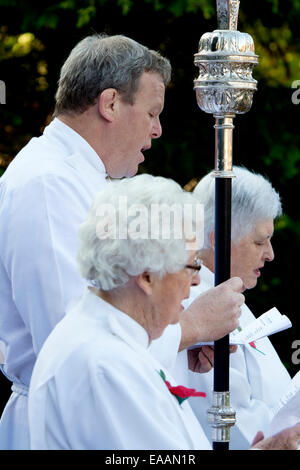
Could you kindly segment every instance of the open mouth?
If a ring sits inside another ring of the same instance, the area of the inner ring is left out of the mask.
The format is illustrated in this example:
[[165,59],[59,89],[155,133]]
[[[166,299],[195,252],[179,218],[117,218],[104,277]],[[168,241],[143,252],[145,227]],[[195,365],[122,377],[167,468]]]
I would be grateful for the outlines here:
[[151,147],[151,145],[146,145],[141,148],[141,153],[143,153],[145,151],[150,149]]

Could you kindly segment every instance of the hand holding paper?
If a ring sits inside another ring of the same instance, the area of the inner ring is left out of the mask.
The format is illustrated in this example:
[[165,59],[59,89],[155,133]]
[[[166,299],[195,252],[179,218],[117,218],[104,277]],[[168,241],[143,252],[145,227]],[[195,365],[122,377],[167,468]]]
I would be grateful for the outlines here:
[[[263,314],[258,318],[245,327],[240,331],[236,330],[229,335],[230,341],[230,345],[241,345],[248,344],[252,342],[262,338],[284,330],[292,326],[291,322],[286,315],[281,314],[276,307],[274,307]],[[205,344],[214,344],[212,343],[197,343],[197,344],[188,349],[190,349],[201,346]]]
[[236,330],[230,334],[230,344],[246,344],[257,340],[263,337],[269,336],[273,334],[284,330],[293,326],[287,316],[280,313],[276,307],[274,307],[263,314],[253,322],[246,326],[243,330],[239,332]]

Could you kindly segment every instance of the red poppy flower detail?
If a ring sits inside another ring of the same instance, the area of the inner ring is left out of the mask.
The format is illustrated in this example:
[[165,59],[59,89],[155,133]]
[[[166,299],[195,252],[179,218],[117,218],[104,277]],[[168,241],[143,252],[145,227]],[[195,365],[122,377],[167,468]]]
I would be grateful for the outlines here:
[[161,369],[159,373],[171,393],[172,394],[173,394],[179,403],[180,404],[185,400],[190,397],[206,397],[206,393],[189,388],[186,387],[181,385],[177,386],[171,386],[171,384],[166,380],[166,376],[162,370]]
[[249,345],[257,351],[264,355],[266,355],[266,354],[258,349],[254,341],[252,342],[250,342]]

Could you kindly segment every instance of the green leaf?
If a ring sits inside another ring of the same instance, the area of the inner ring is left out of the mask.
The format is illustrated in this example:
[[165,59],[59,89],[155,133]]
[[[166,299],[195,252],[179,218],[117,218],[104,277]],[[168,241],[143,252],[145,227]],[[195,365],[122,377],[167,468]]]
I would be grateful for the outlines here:
[[78,17],[76,25],[77,28],[81,28],[85,25],[89,23],[94,16],[95,18],[96,12],[96,7],[93,5],[91,5],[85,8],[82,8],[78,10]]
[[164,372],[162,371],[164,370],[160,370],[159,373],[159,374],[165,382],[166,379],[166,376]]
[[124,16],[128,14],[130,10],[133,5],[133,1],[131,0],[118,0],[117,3],[121,8]]

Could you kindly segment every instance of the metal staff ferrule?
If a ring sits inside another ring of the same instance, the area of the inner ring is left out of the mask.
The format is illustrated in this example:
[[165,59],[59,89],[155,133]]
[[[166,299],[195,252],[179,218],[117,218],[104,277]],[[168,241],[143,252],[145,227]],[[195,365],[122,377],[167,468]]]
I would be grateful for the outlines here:
[[227,392],[213,392],[213,402],[212,407],[208,409],[207,414],[208,421],[212,428],[212,440],[215,442],[230,442],[230,428],[235,424],[236,418],[235,420],[236,415],[235,411],[230,405],[230,394],[227,390]]
[[233,122],[234,114],[230,114],[222,115],[215,114],[215,126],[214,124],[215,132],[215,170],[212,175],[212,176],[220,178],[232,178],[235,176],[232,170],[232,151],[233,131],[234,127]]

